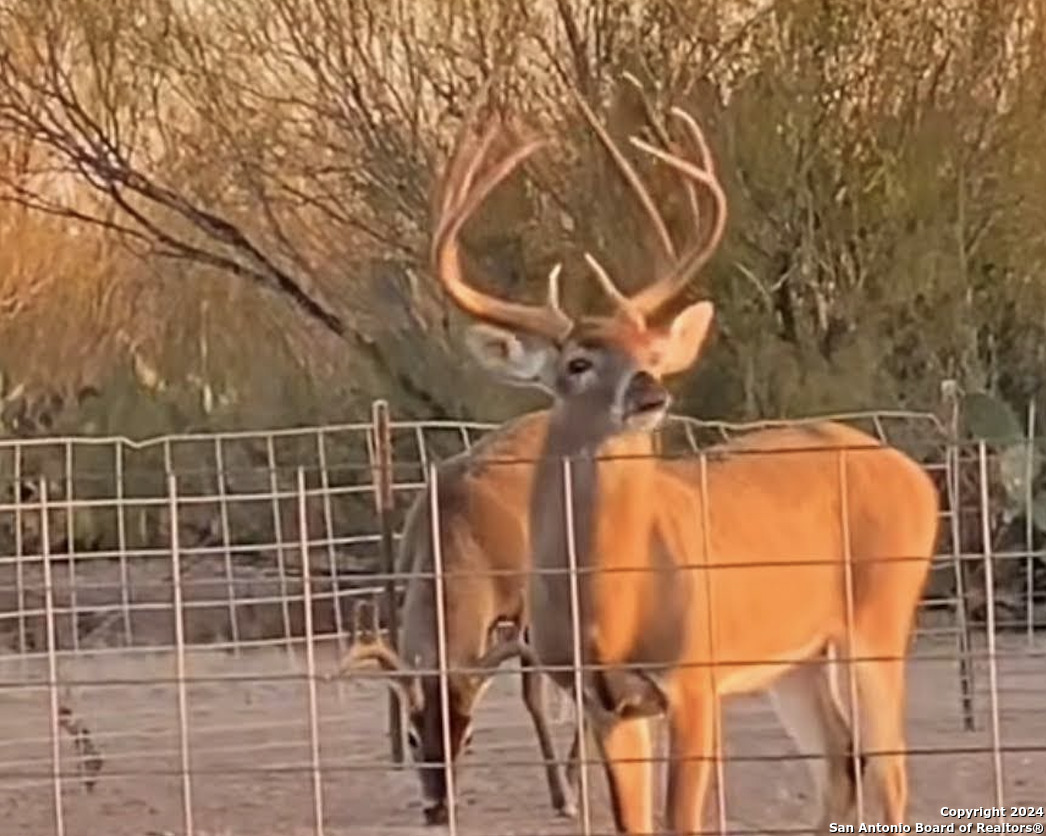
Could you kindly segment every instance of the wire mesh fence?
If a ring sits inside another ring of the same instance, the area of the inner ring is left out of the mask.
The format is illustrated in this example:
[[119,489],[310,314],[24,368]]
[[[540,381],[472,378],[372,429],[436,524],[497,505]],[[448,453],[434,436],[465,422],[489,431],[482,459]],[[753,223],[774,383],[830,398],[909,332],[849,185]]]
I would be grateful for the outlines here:
[[[0,799],[11,832],[30,834],[187,834],[410,833],[444,817],[453,833],[597,833],[615,830],[594,739],[583,735],[578,753],[587,766],[570,777],[546,762],[565,759],[575,737],[580,680],[560,690],[522,660],[462,675],[462,647],[509,647],[524,626],[517,561],[525,546],[519,513],[528,497],[542,418],[531,416],[495,433],[488,423],[392,422],[382,403],[367,423],[262,433],[175,436],[135,444],[123,439],[52,439],[2,443],[0,469],[7,495],[0,507],[0,701]],[[940,537],[918,616],[907,676],[912,821],[950,821],[940,808],[1046,804],[1043,626],[1046,622],[1041,552],[1034,529],[1008,519],[999,508],[997,462],[987,447],[958,443],[953,416],[898,412],[834,416],[910,453],[932,476],[941,496]],[[728,699],[708,821],[733,832],[791,830],[811,823],[816,805],[803,764],[763,696]],[[659,437],[659,458],[667,467],[754,428],[673,417]],[[432,659],[434,677],[416,678],[358,667],[334,676],[346,653],[379,640],[401,660]],[[462,750],[458,770],[416,770],[411,755],[426,732],[437,752]],[[433,572],[479,577],[467,608],[452,583],[431,584]],[[479,526],[456,551],[439,549],[462,515]],[[403,537],[413,537],[431,565],[394,564]],[[427,699],[443,707],[419,727],[417,707]],[[426,798],[441,792],[451,801],[437,817]],[[476,706],[454,713],[463,686]],[[423,627],[404,622],[420,611]],[[765,613],[742,615],[756,624]]]

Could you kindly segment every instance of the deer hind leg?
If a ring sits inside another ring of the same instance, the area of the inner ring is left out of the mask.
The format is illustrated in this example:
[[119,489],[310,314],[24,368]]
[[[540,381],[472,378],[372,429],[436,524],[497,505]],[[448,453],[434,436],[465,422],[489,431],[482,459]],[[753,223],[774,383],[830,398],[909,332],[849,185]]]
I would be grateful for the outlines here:
[[575,731],[571,748],[568,757],[566,772],[566,782],[576,799],[580,792],[580,770],[581,768],[580,757],[581,734],[583,733],[582,724],[578,721],[575,727]]
[[604,764],[615,824],[617,833],[634,834],[654,834],[652,799],[653,789],[652,750],[649,718],[639,717],[615,721],[611,725],[594,726],[595,735]]
[[[523,701],[532,720],[545,765],[546,775],[553,808],[565,818],[574,818],[577,813],[574,797],[561,768],[557,761],[546,713],[545,682],[542,674],[531,667],[525,660],[520,659]],[[574,754],[572,750],[572,762]]]
[[715,695],[710,694],[684,699],[674,706],[669,715],[669,760],[666,799],[666,823],[668,832],[681,836],[701,833],[704,817],[704,802],[709,786],[715,759],[719,751],[719,742],[716,738],[714,721],[716,708]]
[[776,713],[788,732],[800,754],[808,758],[807,763],[822,807],[817,831],[827,833],[831,823],[856,824],[856,771],[852,755],[853,741],[850,729],[832,694],[826,670],[821,664],[803,663],[789,670],[774,682],[770,694]]
[[860,732],[860,744],[862,751],[868,753],[869,764],[883,801],[887,823],[900,825],[905,823],[908,793],[906,753],[905,718],[905,660],[897,645],[889,647],[861,644],[856,651],[855,673],[859,702]]

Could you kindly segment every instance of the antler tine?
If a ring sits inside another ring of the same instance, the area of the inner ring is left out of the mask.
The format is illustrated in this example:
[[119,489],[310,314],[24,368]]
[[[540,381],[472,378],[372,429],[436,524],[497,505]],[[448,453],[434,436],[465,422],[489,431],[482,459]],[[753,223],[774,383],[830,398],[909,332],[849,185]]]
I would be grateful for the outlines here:
[[559,340],[572,327],[572,321],[557,304],[531,305],[509,302],[482,292],[466,284],[459,248],[458,236],[465,223],[500,183],[504,180],[526,159],[548,142],[545,138],[514,139],[508,151],[475,183],[475,179],[496,140],[504,138],[507,132],[503,120],[495,117],[484,132],[480,143],[470,145],[468,136],[463,132],[448,165],[444,180],[440,214],[433,239],[432,260],[436,277],[455,303],[465,311],[479,319]]
[[[703,132],[692,116],[679,108],[673,108],[673,114],[682,121],[687,130],[699,156],[699,165],[713,177],[714,177],[718,186],[718,177],[716,171],[716,163]],[[698,204],[696,191],[694,183],[687,178],[687,190],[695,229],[700,229],[701,223],[701,210]],[[721,213],[725,222],[725,207]],[[724,204],[725,204],[725,196],[721,196]]]
[[620,314],[640,327],[644,324],[642,314],[634,306],[628,296],[619,289],[603,265],[590,253],[586,252],[584,257],[602,290],[616,305]]
[[351,669],[369,661],[377,662],[381,668],[387,672],[398,672],[404,670],[404,665],[402,661],[392,648],[379,640],[356,641],[345,654],[339,662],[335,674],[339,676]]
[[473,145],[475,138],[475,125],[479,112],[494,82],[494,75],[490,75],[482,82],[464,111],[452,153],[445,167],[445,172],[437,192],[439,205],[437,215],[440,219],[449,219],[454,202],[460,203],[463,191],[468,189],[478,167],[469,163],[482,161],[497,130],[497,123],[492,120],[479,143],[479,152]]
[[[714,251],[724,234],[728,211],[728,200],[717,173],[717,164],[703,131],[693,116],[679,107],[674,107],[671,112],[685,127],[700,157],[700,166],[711,178],[707,184],[715,200],[716,218],[705,249],[709,249],[708,258]],[[707,261],[707,257],[701,262]]]
[[433,239],[433,257],[440,243],[452,229],[459,229],[467,219],[467,211],[469,207],[469,195],[479,166],[475,161],[489,152],[490,147],[497,135],[495,130],[488,130],[477,142],[474,138],[466,143],[474,149],[475,157],[463,160],[456,177],[447,183],[447,193],[444,198]]
[[447,227],[454,223],[461,212],[477,174],[501,130],[500,122],[496,119],[490,119],[481,134],[472,123],[476,113],[470,109],[465,118],[439,187],[438,228],[432,240],[439,241]]
[[[657,120],[652,106],[639,79],[632,73],[627,71],[622,74],[624,79],[633,86],[639,96],[644,112],[647,123],[663,147],[671,153],[679,153],[678,146],[672,139],[665,127]],[[687,178],[684,183],[687,200],[695,227],[699,227],[701,216],[694,183]],[[710,158],[706,144],[702,143],[701,151],[703,155],[701,165],[706,167],[706,163]]]
[[335,671],[323,677],[328,681],[336,679],[362,663],[374,660],[387,673],[391,675],[390,683],[414,711],[423,704],[423,698],[418,681],[394,649],[378,638],[364,641],[356,641],[340,661]]
[[633,73],[626,71],[621,75],[634,89],[639,97],[647,124],[656,135],[659,141],[668,149],[672,144],[671,137],[655,117],[654,109],[647,95],[643,84]]
[[675,248],[665,222],[653,199],[635,169],[614,142],[605,128],[599,121],[584,98],[572,86],[570,90],[586,120],[613,160],[624,178],[636,196],[654,228],[658,240],[666,256],[670,259],[675,259]]
[[672,299],[685,287],[712,256],[722,239],[726,225],[728,200],[715,172],[715,166],[704,135],[695,119],[681,108],[675,107],[670,111],[684,126],[702,158],[700,167],[678,156],[655,147],[636,137],[629,137],[633,145],[668,165],[691,181],[704,187],[711,193],[715,204],[715,219],[706,240],[702,241],[700,235],[679,259],[671,271],[632,297],[630,303],[646,317]]
[[716,162],[713,156],[703,131],[690,113],[678,107],[673,107],[671,111],[685,126],[693,142],[698,148],[698,152],[701,158],[700,166],[712,176],[717,178],[716,169]]
[[547,290],[546,303],[548,307],[557,310],[561,310],[560,297],[560,284],[559,279],[562,268],[562,262],[557,262],[551,269],[547,279]]
[[468,159],[461,174],[461,181],[451,185],[456,193],[454,202],[448,204],[449,216],[442,219],[435,237],[436,247],[449,236],[456,236],[464,224],[478,207],[498,185],[524,159],[545,143],[544,139],[534,139],[513,150],[507,157],[491,167],[476,186],[473,182],[493,143],[502,133],[501,126],[496,124],[484,133],[473,158]]

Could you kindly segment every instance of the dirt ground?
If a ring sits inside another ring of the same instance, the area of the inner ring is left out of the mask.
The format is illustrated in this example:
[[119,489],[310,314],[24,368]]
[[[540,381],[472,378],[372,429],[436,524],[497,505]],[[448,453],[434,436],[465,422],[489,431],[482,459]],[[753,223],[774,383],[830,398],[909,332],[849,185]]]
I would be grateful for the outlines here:
[[[303,836],[314,833],[314,788],[304,653],[272,648],[233,655],[195,651],[187,658],[187,708],[192,828],[197,836]],[[61,697],[90,729],[106,760],[96,787],[88,793],[78,781],[76,752],[68,735],[61,738],[62,814],[65,836],[170,836],[186,834],[174,655],[142,655],[126,650],[60,662]],[[385,689],[378,680],[317,684],[318,751],[323,829],[328,836],[431,836],[447,830],[422,827],[414,772],[389,768]],[[946,821],[939,808],[990,806],[996,804],[987,664],[977,663],[976,732],[963,731],[953,641],[921,639],[909,667],[910,824]],[[581,834],[581,825],[554,817],[529,721],[518,697],[518,678],[506,667],[479,707],[473,749],[459,769],[458,834]],[[725,714],[725,798],[729,831],[769,833],[809,827],[814,814],[806,768],[794,753],[764,697],[734,699]],[[0,835],[45,836],[57,834],[45,665],[0,658]],[[1004,804],[1046,805],[1046,642],[1011,636],[998,640],[999,732],[1003,747],[1022,749],[1002,754]],[[612,832],[602,774],[590,767],[592,833]],[[567,752],[573,720],[554,697],[550,705],[560,753]],[[332,648],[317,649],[317,667],[322,673],[332,665]],[[865,821],[882,820],[870,798]],[[715,823],[714,790],[708,808],[708,824]],[[775,760],[733,760],[769,756]]]

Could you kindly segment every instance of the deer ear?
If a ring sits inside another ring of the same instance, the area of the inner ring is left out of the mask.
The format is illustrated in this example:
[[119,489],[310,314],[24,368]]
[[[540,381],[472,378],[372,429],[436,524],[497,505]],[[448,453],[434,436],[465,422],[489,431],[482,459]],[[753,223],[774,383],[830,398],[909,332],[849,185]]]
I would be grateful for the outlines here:
[[538,337],[520,335],[500,327],[482,323],[470,326],[465,332],[465,342],[471,354],[484,369],[509,383],[546,389],[550,389],[554,374],[557,352],[554,345]]
[[662,357],[659,370],[664,377],[689,368],[696,360],[706,339],[714,314],[714,304],[709,301],[701,301],[687,307],[673,319],[663,336]]

